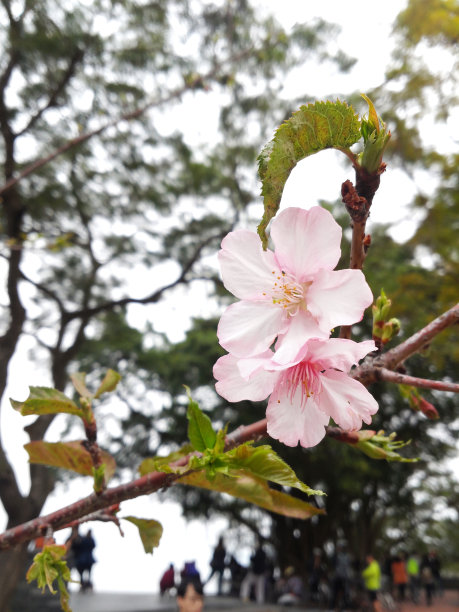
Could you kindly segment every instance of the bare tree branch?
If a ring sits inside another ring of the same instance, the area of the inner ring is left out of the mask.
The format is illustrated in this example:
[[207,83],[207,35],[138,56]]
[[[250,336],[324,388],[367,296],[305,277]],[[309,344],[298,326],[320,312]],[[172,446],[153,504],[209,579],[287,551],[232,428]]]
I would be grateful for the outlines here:
[[16,185],[23,179],[36,171],[67,151],[87,141],[96,136],[101,134],[109,128],[116,126],[123,121],[130,121],[138,118],[143,115],[146,111],[154,107],[160,106],[182,96],[186,92],[202,85],[202,83],[215,77],[220,72],[221,66],[227,63],[239,62],[251,53],[254,49],[250,48],[236,55],[229,58],[220,64],[215,65],[213,69],[208,72],[204,75],[199,75],[189,80],[181,87],[174,90],[167,95],[151,101],[136,110],[120,115],[112,120],[107,122],[96,129],[82,134],[68,141],[47,156],[39,159],[29,165],[25,168],[16,176],[9,179],[4,185],[0,187],[0,194],[4,193]]
[[23,129],[16,133],[16,138],[28,132],[47,110],[57,105],[58,98],[68,84],[75,72],[77,64],[84,58],[84,53],[81,49],[76,49],[71,58],[68,66],[57,85],[51,93],[47,102],[44,106],[39,109],[36,113],[32,115],[28,122]]
[[183,283],[187,282],[187,275],[198,259],[203,249],[210,243],[215,240],[223,237],[223,232],[210,237],[201,243],[183,267],[179,276],[172,282],[158,289],[149,295],[142,298],[137,298],[127,297],[116,300],[109,301],[90,308],[86,308],[71,312],[67,312],[65,316],[66,321],[70,321],[83,316],[92,317],[102,312],[108,311],[120,306],[124,306],[130,304],[148,304],[157,302],[167,290],[171,289]]

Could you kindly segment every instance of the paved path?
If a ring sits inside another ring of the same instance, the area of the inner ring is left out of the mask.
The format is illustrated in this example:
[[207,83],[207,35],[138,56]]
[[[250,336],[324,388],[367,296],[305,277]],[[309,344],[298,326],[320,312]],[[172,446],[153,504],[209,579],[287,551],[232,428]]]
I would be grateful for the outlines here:
[[[161,598],[157,595],[143,594],[108,593],[89,592],[85,593],[71,593],[71,607],[73,612],[175,612],[176,607],[174,598]],[[320,612],[307,606],[300,608],[285,607],[273,604],[258,605],[254,604],[243,604],[240,600],[224,597],[218,597],[207,596],[205,608],[206,612],[222,612],[226,610],[236,610],[240,612],[305,612]],[[459,612],[459,591],[447,591],[442,598],[436,598],[432,606],[416,605],[409,603],[405,603],[399,606],[399,612]]]

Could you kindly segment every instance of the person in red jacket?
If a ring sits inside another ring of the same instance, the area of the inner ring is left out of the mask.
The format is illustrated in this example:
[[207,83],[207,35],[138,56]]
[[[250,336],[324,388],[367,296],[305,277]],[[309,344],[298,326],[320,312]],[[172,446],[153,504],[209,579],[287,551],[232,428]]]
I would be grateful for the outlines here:
[[174,565],[171,563],[168,569],[164,573],[160,580],[160,595],[162,596],[171,589],[175,587],[175,576]]
[[406,587],[408,583],[408,575],[406,569],[405,555],[401,555],[394,558],[391,565],[391,569],[393,584],[397,591],[397,598],[400,602],[405,600],[405,595]]

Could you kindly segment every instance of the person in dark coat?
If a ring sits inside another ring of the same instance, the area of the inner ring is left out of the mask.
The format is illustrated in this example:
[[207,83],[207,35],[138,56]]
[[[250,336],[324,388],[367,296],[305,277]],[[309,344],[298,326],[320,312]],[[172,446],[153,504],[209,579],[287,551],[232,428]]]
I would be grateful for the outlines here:
[[81,536],[78,532],[71,545],[75,566],[80,576],[81,588],[84,590],[93,588],[91,580],[91,571],[95,561],[93,554],[93,551],[96,545],[90,529],[85,536]]
[[226,551],[222,537],[220,537],[218,541],[217,545],[214,550],[212,558],[210,563],[211,567],[211,572],[205,584],[207,584],[215,574],[218,574],[218,596],[222,595],[223,579],[225,569],[226,565]]

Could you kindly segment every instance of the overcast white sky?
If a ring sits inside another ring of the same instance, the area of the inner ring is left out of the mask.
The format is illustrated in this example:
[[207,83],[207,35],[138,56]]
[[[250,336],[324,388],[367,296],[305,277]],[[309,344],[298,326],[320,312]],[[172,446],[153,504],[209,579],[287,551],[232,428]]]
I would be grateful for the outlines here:
[[[175,504],[159,502],[168,495],[162,494],[123,503],[120,516],[132,515],[160,520],[165,528],[161,546],[152,555],[145,555],[135,527],[127,522],[122,525],[127,537],[121,539],[114,525],[97,523],[92,526],[97,542],[96,556],[98,561],[94,569],[95,588],[100,591],[119,591],[148,592],[157,591],[160,576],[171,560],[180,568],[186,560],[196,559],[203,577],[207,576],[211,551],[225,523],[219,520],[207,526],[203,521],[186,523],[181,517],[180,508]],[[350,55],[358,58],[358,62],[350,74],[343,77],[329,66],[312,67],[304,77],[313,82],[312,90],[319,96],[332,92],[360,90],[364,92],[382,83],[391,47],[389,36],[394,19],[405,3],[399,0],[386,0],[382,6],[363,0],[322,0],[318,3],[307,0],[257,0],[261,10],[272,11],[286,27],[318,17],[339,24],[343,30],[334,43]],[[299,205],[309,208],[320,198],[332,200],[339,194],[342,181],[346,178],[338,171],[332,181],[328,170],[326,184],[321,178],[327,165],[336,162],[336,169],[340,170],[336,152],[328,151],[299,163],[287,184],[282,206]],[[403,189],[409,202],[414,186],[401,172],[388,170],[376,197],[372,211],[372,220],[388,221],[388,205],[396,181],[398,193]],[[12,378],[8,395],[19,399],[26,397],[28,384],[44,384],[34,379],[34,365],[16,361],[10,370],[21,374]],[[43,512],[47,513],[90,493],[91,483],[80,479],[78,487],[74,482],[69,492],[61,489],[49,499]],[[2,429],[9,432],[24,426],[24,420],[7,405],[3,408]],[[9,456],[25,458],[24,451],[18,452],[18,442],[22,438],[19,433],[4,440]],[[403,220],[398,231],[405,234],[413,230],[413,219],[404,219],[406,212],[398,201],[397,214]],[[170,304],[164,304],[156,309],[156,317],[163,317],[165,331],[170,327]],[[249,549],[233,541],[234,550],[241,562],[247,561]],[[305,204],[302,199],[304,176],[308,177],[309,201]],[[311,190],[310,176],[316,177],[316,186]],[[63,541],[65,533],[57,534],[58,541]],[[181,322],[186,325],[188,317],[184,316]],[[177,317],[175,313],[173,325],[177,325]],[[0,508],[0,525],[3,522]],[[393,206],[390,215],[395,215]]]

